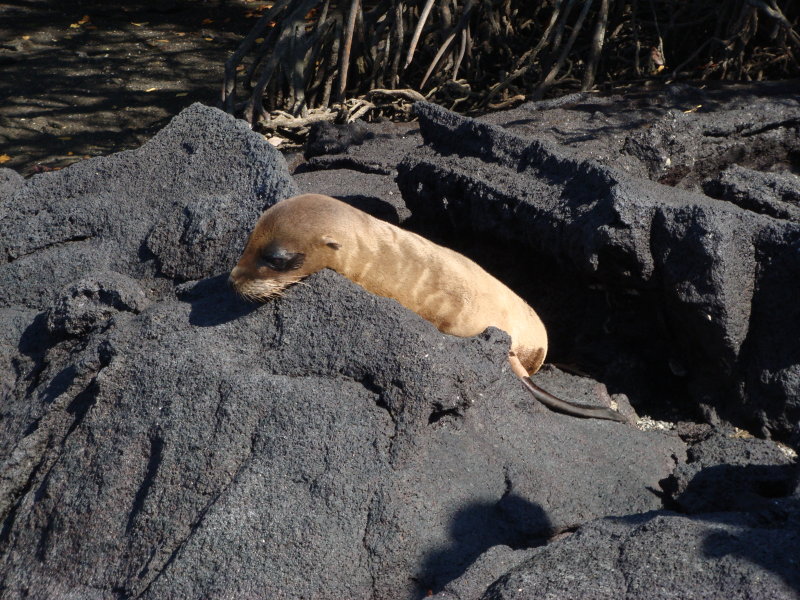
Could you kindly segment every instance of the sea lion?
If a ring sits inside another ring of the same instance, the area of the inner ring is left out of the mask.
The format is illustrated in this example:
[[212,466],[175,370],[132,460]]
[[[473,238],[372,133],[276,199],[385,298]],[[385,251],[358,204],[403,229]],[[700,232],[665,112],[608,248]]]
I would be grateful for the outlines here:
[[557,398],[534,384],[528,376],[539,370],[547,353],[547,334],[541,319],[529,305],[506,286],[468,258],[417,235],[375,218],[334,198],[316,194],[305,194],[281,201],[263,212],[250,235],[240,260],[230,274],[229,281],[241,296],[256,301],[264,301],[278,294],[289,285],[325,268],[330,268],[375,294],[394,299],[432,323],[442,332],[462,337],[474,336],[491,326],[507,331],[512,341],[509,356],[511,368],[535,398],[552,409],[576,416],[626,421],[620,413],[607,408],[576,405]]

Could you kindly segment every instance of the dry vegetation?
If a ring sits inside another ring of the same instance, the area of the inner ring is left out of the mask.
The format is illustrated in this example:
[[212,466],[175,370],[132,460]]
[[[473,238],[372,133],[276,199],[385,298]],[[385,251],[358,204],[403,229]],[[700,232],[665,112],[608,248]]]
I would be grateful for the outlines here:
[[261,18],[226,64],[222,98],[225,108],[267,128],[305,128],[311,121],[384,116],[403,117],[415,99],[426,98],[463,113],[503,107],[528,99],[559,93],[638,83],[647,78],[748,81],[794,77],[800,75],[800,3],[795,0],[390,0],[380,1],[280,0],[263,6]]

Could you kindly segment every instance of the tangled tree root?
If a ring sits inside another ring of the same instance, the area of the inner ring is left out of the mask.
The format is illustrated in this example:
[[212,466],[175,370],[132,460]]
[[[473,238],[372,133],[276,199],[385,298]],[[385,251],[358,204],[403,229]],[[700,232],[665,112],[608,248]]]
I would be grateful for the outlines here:
[[[408,118],[410,103],[423,97],[463,112],[506,107],[525,100],[555,93],[633,82],[655,77],[668,81],[679,78],[735,80],[758,80],[800,75],[799,3],[794,0],[705,0],[678,3],[668,0],[432,0],[275,0],[226,63],[221,100],[226,109],[266,128],[301,131],[317,120],[351,121],[357,118]],[[237,102],[237,92],[246,92],[245,100]]]

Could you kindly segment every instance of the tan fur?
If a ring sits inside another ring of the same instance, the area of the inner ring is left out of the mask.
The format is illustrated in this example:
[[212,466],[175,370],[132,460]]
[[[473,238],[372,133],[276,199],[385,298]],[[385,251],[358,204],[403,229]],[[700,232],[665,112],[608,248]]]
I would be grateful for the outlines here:
[[[279,202],[262,214],[250,236],[241,258],[231,273],[230,280],[239,293],[251,299],[264,300],[279,293],[288,285],[324,268],[333,269],[373,293],[394,299],[432,323],[442,332],[463,337],[475,336],[490,326],[505,330],[512,338],[510,361],[515,373],[521,377],[537,371],[543,363],[547,350],[547,334],[539,316],[519,296],[468,258],[417,235],[384,222],[335,199],[323,195],[305,194]],[[264,265],[261,256],[262,249],[275,241],[290,252],[306,254],[301,268],[287,272],[275,271]]]

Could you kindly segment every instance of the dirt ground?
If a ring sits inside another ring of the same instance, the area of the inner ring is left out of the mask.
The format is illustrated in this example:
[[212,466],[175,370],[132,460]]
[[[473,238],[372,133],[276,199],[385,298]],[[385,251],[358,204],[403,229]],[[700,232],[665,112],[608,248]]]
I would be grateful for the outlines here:
[[223,64],[255,22],[267,3],[255,0],[178,0],[105,2],[72,0],[0,0],[0,164],[26,175],[68,165],[79,160],[139,146],[182,109],[196,101],[216,106],[222,81]]

